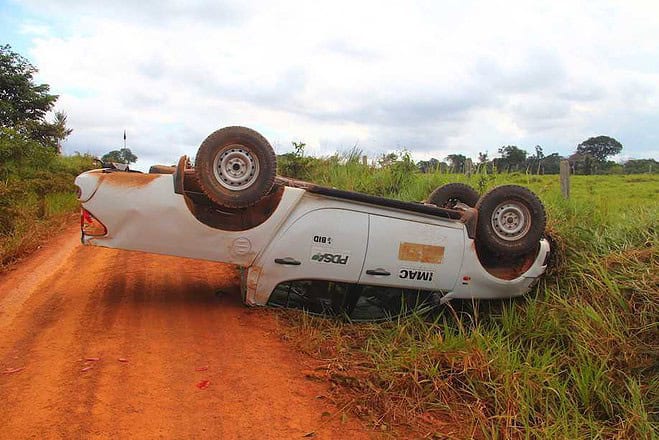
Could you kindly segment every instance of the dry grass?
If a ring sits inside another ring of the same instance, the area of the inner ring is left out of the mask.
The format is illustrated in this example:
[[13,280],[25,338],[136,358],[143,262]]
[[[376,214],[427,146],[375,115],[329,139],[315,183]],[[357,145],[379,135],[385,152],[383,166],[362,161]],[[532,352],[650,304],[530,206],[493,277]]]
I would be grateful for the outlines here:
[[0,238],[0,273],[38,249],[40,245],[69,226],[76,224],[79,220],[79,213],[77,212],[60,213],[52,215],[44,219],[33,221],[28,225],[23,226],[18,229],[11,235]]

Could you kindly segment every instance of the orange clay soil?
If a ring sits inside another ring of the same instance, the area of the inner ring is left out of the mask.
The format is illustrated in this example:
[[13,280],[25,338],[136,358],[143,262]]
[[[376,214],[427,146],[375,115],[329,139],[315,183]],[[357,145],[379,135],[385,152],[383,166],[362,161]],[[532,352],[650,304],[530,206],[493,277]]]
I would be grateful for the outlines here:
[[[279,340],[273,312],[246,308],[239,300],[238,274],[233,266],[171,257],[80,246],[77,230],[71,229],[0,277],[0,437],[5,438],[199,438],[255,439],[300,438],[307,434],[316,438],[371,438],[371,434],[355,419],[347,419],[327,401],[328,385],[304,379],[311,361]],[[217,288],[228,293],[216,296]]]

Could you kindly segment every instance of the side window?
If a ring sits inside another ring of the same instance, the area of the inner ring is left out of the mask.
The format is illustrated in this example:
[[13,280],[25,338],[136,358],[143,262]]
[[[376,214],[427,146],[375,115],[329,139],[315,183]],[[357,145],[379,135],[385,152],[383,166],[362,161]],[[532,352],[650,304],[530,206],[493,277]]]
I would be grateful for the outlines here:
[[341,314],[343,302],[346,295],[344,283],[338,283],[320,280],[296,280],[282,283],[277,286],[270,296],[268,303],[271,306],[301,309],[314,314],[333,316]]
[[427,311],[438,303],[439,295],[433,292],[417,290],[377,286],[366,286],[344,283],[316,280],[296,280],[282,283],[277,286],[271,294],[268,302],[268,306],[301,309],[312,314],[327,316],[344,316],[351,320],[358,321],[378,321],[391,319],[417,311]]
[[353,321],[364,321],[385,320],[407,315],[416,311],[421,312],[426,311],[436,306],[439,301],[440,295],[434,292],[418,290],[389,287],[373,286],[362,286],[361,291],[353,308],[349,316]]

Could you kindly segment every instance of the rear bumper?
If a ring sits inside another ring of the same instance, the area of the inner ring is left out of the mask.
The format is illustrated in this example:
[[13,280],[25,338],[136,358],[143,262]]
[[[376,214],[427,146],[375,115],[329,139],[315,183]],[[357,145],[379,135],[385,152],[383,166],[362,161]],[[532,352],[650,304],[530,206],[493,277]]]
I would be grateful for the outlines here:
[[533,285],[546,270],[550,246],[548,240],[542,239],[536,256],[529,268],[523,273],[515,278],[509,280],[498,278],[487,271],[480,263],[474,247],[470,245],[466,251],[461,273],[453,290],[442,297],[442,304],[454,298],[461,299],[497,299],[517,297],[527,293]]

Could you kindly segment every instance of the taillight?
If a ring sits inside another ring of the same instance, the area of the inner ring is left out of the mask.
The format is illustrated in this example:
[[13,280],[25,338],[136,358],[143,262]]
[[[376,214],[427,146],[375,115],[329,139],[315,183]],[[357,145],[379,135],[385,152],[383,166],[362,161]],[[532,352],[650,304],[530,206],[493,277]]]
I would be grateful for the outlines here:
[[107,230],[105,226],[88,211],[84,207],[81,211],[81,229],[83,234],[89,236],[102,236],[107,234]]

